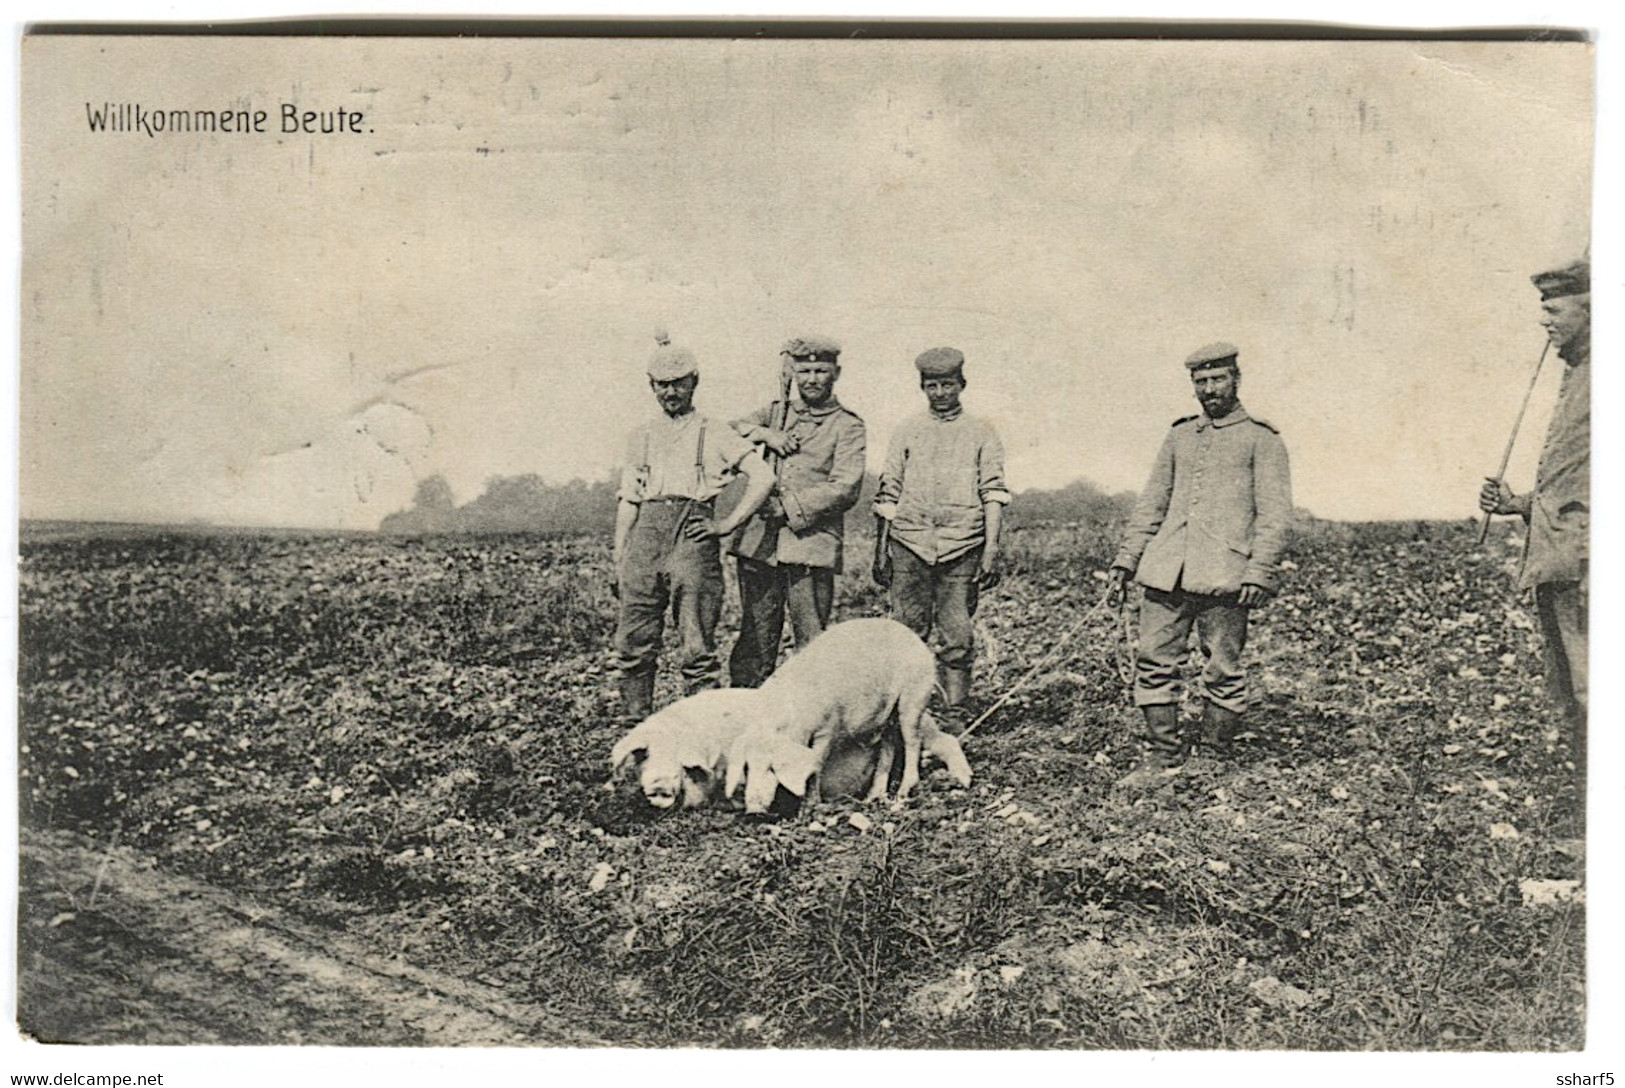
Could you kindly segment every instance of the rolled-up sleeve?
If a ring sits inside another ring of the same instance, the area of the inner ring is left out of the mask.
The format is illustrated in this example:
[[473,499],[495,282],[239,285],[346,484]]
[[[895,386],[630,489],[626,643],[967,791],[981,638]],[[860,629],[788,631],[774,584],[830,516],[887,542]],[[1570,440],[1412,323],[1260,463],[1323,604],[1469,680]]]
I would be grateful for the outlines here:
[[977,453],[978,487],[979,497],[983,504],[995,503],[1007,506],[1011,500],[1004,473],[1004,452],[1002,443],[996,431],[989,427]]

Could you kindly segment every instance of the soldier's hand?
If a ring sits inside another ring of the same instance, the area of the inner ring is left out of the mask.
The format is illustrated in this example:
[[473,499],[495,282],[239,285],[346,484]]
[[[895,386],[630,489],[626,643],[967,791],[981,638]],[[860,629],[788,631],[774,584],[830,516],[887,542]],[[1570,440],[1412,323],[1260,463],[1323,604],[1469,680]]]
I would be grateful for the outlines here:
[[682,531],[687,539],[694,542],[702,542],[720,537],[724,534],[720,526],[715,520],[708,516],[699,515],[689,517],[684,523]]
[[1125,598],[1130,572],[1124,568],[1114,566],[1109,572],[1109,584],[1106,596],[1107,607],[1115,608],[1120,607]]
[[1238,604],[1245,608],[1251,608],[1258,607],[1268,602],[1272,595],[1271,591],[1262,586],[1254,584],[1244,584],[1238,596]]
[[1479,508],[1486,513],[1501,515],[1517,514],[1522,512],[1518,497],[1504,480],[1497,478],[1486,478],[1486,482],[1481,489],[1479,499]]
[[982,560],[977,576],[977,589],[981,592],[988,592],[995,588],[1002,580],[1002,573],[998,568],[996,556],[985,553]]
[[764,439],[764,444],[775,453],[781,456],[787,456],[793,454],[799,450],[799,439],[793,434],[787,431],[768,430]]

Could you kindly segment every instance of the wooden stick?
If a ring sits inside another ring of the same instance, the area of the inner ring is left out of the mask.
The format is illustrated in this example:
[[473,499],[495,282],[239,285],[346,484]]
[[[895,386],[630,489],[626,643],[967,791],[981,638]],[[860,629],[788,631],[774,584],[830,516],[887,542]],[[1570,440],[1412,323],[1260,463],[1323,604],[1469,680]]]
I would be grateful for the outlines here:
[[[1543,348],[1533,372],[1504,451],[1498,472],[1494,479],[1502,482],[1507,470],[1519,430],[1541,370],[1552,342],[1548,339]],[[1493,515],[1486,510],[1477,540],[1477,546],[1482,547],[1486,541]]]

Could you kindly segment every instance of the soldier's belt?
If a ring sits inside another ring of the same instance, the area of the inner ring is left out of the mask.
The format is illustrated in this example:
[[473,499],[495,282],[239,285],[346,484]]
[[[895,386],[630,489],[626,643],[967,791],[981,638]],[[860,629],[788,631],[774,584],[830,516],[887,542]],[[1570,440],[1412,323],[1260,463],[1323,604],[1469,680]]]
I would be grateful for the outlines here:
[[679,504],[691,503],[696,505],[709,507],[714,504],[714,499],[699,499],[686,496],[664,495],[642,500],[642,505]]

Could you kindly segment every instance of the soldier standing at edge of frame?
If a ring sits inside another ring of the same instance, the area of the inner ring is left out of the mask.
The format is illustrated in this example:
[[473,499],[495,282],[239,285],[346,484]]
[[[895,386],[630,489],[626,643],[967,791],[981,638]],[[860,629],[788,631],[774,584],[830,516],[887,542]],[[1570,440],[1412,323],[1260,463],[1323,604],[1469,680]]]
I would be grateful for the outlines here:
[[1587,764],[1590,421],[1590,319],[1589,262],[1583,259],[1531,277],[1541,297],[1542,322],[1550,342],[1566,365],[1556,409],[1549,425],[1532,491],[1518,496],[1501,478],[1488,478],[1480,491],[1479,508],[1489,514],[1521,516],[1528,525],[1518,589],[1533,589],[1543,640],[1543,654],[1549,693],[1572,730],[1570,749],[1583,798]]
[[1246,675],[1242,660],[1250,610],[1265,604],[1275,591],[1277,566],[1287,544],[1293,513],[1287,450],[1274,426],[1250,416],[1240,403],[1238,349],[1222,341],[1197,350],[1184,361],[1203,413],[1176,420],[1165,439],[1112,565],[1108,603],[1120,604],[1131,576],[1144,587],[1133,701],[1143,711],[1149,752],[1145,764],[1122,781],[1130,787],[1147,784],[1180,761],[1187,745],[1180,728],[1181,673],[1193,624],[1206,659],[1200,682],[1204,699],[1203,742],[1220,749],[1238,729],[1246,703]]
[[[688,350],[663,344],[647,363],[648,382],[663,415],[634,429],[629,437],[618,499],[612,551],[619,604],[614,646],[623,718],[635,723],[651,714],[657,662],[668,604],[674,610],[680,637],[679,664],[686,694],[719,685],[721,670],[714,639],[724,593],[720,542],[759,507],[771,490],[774,476],[758,452],[727,423],[710,419],[694,411],[693,398],[699,379],[696,357]],[[741,472],[748,482],[740,502],[726,518],[714,520],[714,501],[728,481]]]

